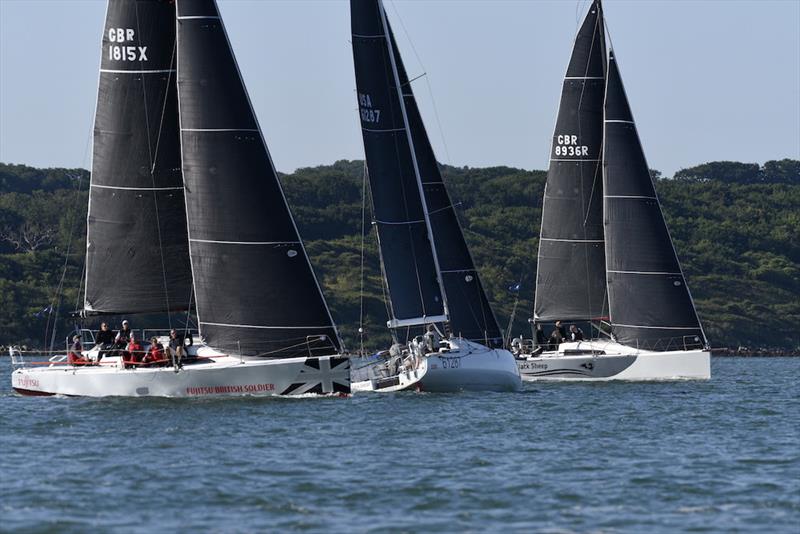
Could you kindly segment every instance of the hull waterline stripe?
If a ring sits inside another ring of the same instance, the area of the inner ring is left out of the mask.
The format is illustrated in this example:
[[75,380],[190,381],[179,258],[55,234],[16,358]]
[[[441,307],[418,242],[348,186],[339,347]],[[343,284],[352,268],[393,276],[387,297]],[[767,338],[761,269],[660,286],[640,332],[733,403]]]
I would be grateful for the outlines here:
[[567,239],[545,238],[540,238],[540,241],[566,242],[589,243],[602,243],[605,241],[601,239],[597,240],[577,239]]
[[625,195],[604,195],[604,198],[619,199],[642,199],[657,200],[657,197],[653,196],[645,196]]
[[254,325],[236,324],[222,323],[199,321],[199,324],[213,326],[244,328],[255,329],[276,329],[280,330],[285,329],[322,329],[327,330],[331,329],[331,325],[317,326],[272,326]]
[[176,73],[176,69],[162,69],[140,70],[126,70],[104,69],[100,69],[101,73],[129,74],[136,74],[159,73]]
[[246,129],[242,128],[236,128],[214,129],[209,129],[187,128],[181,128],[181,132],[257,132],[260,130],[250,128]]
[[182,186],[168,187],[132,187],[112,186],[96,184],[90,184],[90,187],[94,188],[107,189],[119,190],[140,191],[159,191],[178,190],[182,190],[185,188]]
[[612,270],[606,271],[610,273],[624,274],[647,275],[675,275],[682,276],[682,273],[678,272],[672,272],[638,271],[634,271]]
[[265,242],[261,241],[236,241],[214,240],[198,239],[194,238],[190,238],[189,241],[194,242],[217,244],[249,245],[280,245],[299,244],[299,241],[269,241]]

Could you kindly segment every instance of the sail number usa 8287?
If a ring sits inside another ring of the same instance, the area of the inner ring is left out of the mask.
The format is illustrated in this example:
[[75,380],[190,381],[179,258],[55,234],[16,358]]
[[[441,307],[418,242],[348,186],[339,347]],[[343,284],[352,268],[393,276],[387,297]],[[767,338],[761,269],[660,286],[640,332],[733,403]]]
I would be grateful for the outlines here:
[[381,110],[374,108],[369,94],[359,93],[360,116],[363,122],[372,123],[378,123],[380,120]]

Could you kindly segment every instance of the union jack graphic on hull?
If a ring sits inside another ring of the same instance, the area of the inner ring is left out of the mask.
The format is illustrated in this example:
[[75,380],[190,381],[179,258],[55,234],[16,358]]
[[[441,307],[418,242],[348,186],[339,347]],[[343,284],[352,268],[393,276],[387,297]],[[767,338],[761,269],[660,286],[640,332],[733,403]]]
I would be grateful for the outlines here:
[[295,381],[280,393],[280,395],[299,395],[308,393],[319,394],[342,393],[350,393],[350,359],[341,357],[331,357],[329,358],[310,358],[306,360]]

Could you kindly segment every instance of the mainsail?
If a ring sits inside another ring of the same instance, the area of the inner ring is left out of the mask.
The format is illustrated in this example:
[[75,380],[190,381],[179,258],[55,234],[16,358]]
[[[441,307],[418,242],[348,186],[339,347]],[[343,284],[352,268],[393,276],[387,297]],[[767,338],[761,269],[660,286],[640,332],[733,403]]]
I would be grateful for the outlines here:
[[613,52],[609,56],[605,107],[604,160],[604,191],[605,237],[609,302],[613,336],[622,344],[656,350],[683,347],[687,344],[708,345],[706,340],[667,228],[627,99]]
[[396,44],[390,23],[386,20],[387,27],[398,73],[399,84],[403,95],[408,123],[420,178],[422,185],[442,281],[448,305],[450,328],[455,335],[492,346],[502,346],[502,334],[489,303],[463,234],[456,211],[443,180],[406,72]]
[[603,138],[603,107],[605,83],[605,47],[604,24],[600,2],[596,1],[591,7],[576,37],[571,58],[564,81],[557,121],[553,137],[549,168],[544,196],[539,246],[534,316],[537,321],[572,320],[587,320],[607,315],[602,198],[601,154]]
[[374,220],[377,231],[382,264],[389,295],[391,316],[389,326],[393,328],[445,321],[447,312],[430,233],[419,174],[417,156],[414,151],[398,71],[398,66],[389,35],[388,24],[380,0],[351,0],[352,44],[363,140],[365,149]]
[[191,301],[191,283],[181,168],[175,76],[175,5],[170,2],[155,0],[109,0],[102,44],[102,57],[94,133],[93,156],[87,225],[86,281],[84,309],[89,313],[120,313],[157,312],[188,309]]
[[331,348],[340,349],[339,338],[286,201],[243,82],[215,0],[177,0],[178,90],[188,231],[198,320],[202,337],[209,346],[245,355],[269,357],[293,357],[331,354]]

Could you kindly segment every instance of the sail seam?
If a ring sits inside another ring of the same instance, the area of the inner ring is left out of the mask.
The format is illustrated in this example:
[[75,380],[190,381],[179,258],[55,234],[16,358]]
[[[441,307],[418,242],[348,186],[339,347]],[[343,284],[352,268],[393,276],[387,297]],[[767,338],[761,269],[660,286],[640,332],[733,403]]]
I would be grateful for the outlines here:
[[174,73],[177,71],[174,69],[161,69],[129,70],[107,69],[100,69],[100,73],[127,73],[134,74],[157,73]]
[[604,79],[604,77],[590,76],[567,76],[563,78],[565,79],[563,80],[579,80],[596,79],[600,80]]
[[426,221],[422,220],[399,221],[397,222],[383,221],[375,219],[374,222],[379,224],[392,225],[418,224],[424,223]]
[[552,238],[548,238],[540,237],[540,241],[568,242],[591,243],[602,243],[605,241],[602,239],[568,239]]
[[447,273],[453,273],[472,272],[476,272],[478,271],[474,268],[469,268],[465,269],[459,269],[443,270],[440,272],[444,274]]
[[219,20],[221,16],[215,15],[196,15],[194,16],[177,16],[176,19],[180,21],[181,20],[186,20],[207,19],[215,19]]
[[632,199],[642,199],[657,200],[657,197],[651,196],[624,195],[604,195],[604,198],[609,198]]
[[697,326],[663,326],[641,325],[622,324],[616,323],[612,323],[612,326],[626,327],[633,328],[658,329],[686,330],[698,330],[701,329]]
[[330,329],[331,325],[317,326],[276,326],[254,325],[223,323],[200,321],[200,324],[215,326],[232,327],[244,328],[263,329],[313,329],[311,328],[320,329]]
[[165,187],[131,187],[115,186],[95,184],[91,184],[90,187],[95,188],[108,189],[121,190],[144,191],[156,191],[179,190],[184,190],[183,186]]
[[681,272],[668,272],[646,271],[634,271],[612,270],[608,270],[609,273],[625,274],[648,275],[679,275],[683,276]]
[[385,34],[375,35],[369,35],[357,34],[353,33],[352,36],[358,38],[370,39],[385,38]]
[[603,121],[606,123],[618,123],[631,124],[635,124],[634,121],[628,120],[623,120],[610,119]]
[[405,131],[405,128],[383,129],[374,129],[366,128],[362,126],[362,130],[365,131],[374,133],[393,132],[400,132]]
[[208,240],[204,239],[190,238],[189,241],[196,242],[218,244],[250,245],[271,245],[294,244],[299,244],[299,241],[237,241],[215,240]]
[[182,128],[181,131],[184,132],[230,132],[234,131],[249,132],[258,132],[258,129],[248,128],[233,128],[211,129],[187,128]]

